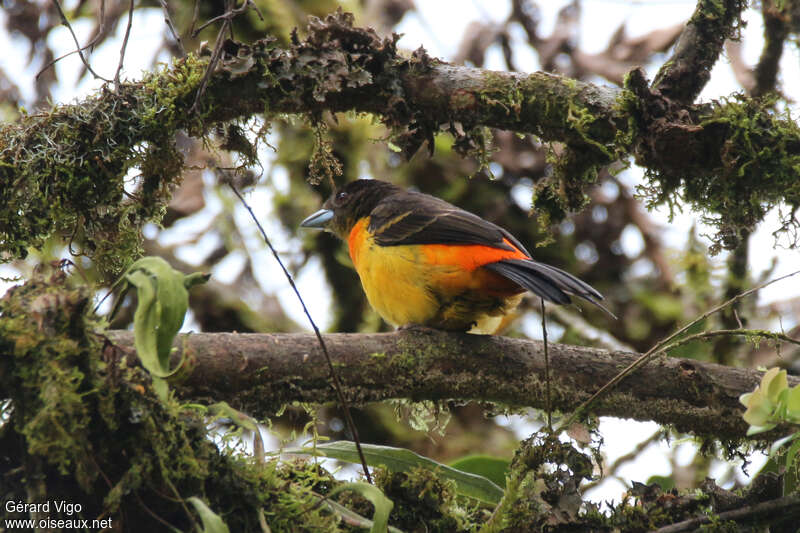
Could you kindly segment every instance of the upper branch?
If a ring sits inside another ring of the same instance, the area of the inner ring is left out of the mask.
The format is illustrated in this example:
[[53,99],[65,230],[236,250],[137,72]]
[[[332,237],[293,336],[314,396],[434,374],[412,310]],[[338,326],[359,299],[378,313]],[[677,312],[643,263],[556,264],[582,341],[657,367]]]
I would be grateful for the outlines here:
[[746,0],[700,0],[693,15],[687,24],[677,43],[672,57],[662,66],[653,83],[653,88],[659,90],[665,96],[673,100],[686,104],[693,102],[710,78],[710,71],[722,51],[725,38],[733,37],[739,26],[741,13],[747,5]]
[[[649,91],[640,74],[629,78],[626,90],[603,87],[545,73],[517,74],[454,66],[430,58],[421,50],[406,58],[396,51],[396,38],[380,40],[372,30],[352,27],[352,17],[341,13],[311,23],[308,38],[280,49],[270,38],[248,45],[227,41],[211,75],[207,76],[208,58],[190,56],[139,81],[120,84],[118,92],[105,89],[80,103],[56,107],[47,113],[23,117],[18,123],[0,127],[0,256],[18,258],[57,231],[71,236],[112,272],[125,264],[138,245],[140,228],[149,220],[158,220],[183,169],[183,159],[173,140],[179,130],[201,137],[220,123],[246,119],[255,114],[299,113],[315,116],[324,111],[370,112],[380,117],[409,155],[441,129],[460,137],[457,146],[470,146],[484,138],[475,127],[486,126],[516,131],[567,143],[571,159],[564,164],[565,190],[581,193],[592,170],[632,153],[639,163],[649,169],[653,202],[683,198],[697,209],[719,217],[722,239],[762,219],[767,209],[781,200],[800,206],[800,129],[791,119],[756,101],[725,101],[703,106],[680,105],[656,91]],[[245,135],[238,136],[239,143],[225,143],[227,149],[239,149],[248,164],[258,163]],[[194,103],[201,86],[206,87],[195,109]],[[129,170],[140,171],[130,186]]]
[[[417,400],[470,400],[495,402],[513,407],[545,408],[544,359],[542,342],[502,337],[451,333],[427,329],[378,334],[329,334],[324,338],[345,389],[345,394],[356,403],[398,398]],[[260,334],[196,333],[176,339],[175,347],[186,350],[190,363],[178,386],[184,395],[229,402],[255,415],[268,415],[290,401],[323,402],[336,400],[327,369],[314,334]],[[722,366],[688,359],[664,358],[648,364],[618,386],[592,408],[592,413],[675,425],[677,430],[720,439],[743,439],[747,430],[738,396],[754,389],[761,377],[757,371]],[[555,344],[550,346],[553,406],[556,410],[571,411],[632,361],[637,354]],[[111,331],[108,337],[124,351],[133,350],[133,332]]]

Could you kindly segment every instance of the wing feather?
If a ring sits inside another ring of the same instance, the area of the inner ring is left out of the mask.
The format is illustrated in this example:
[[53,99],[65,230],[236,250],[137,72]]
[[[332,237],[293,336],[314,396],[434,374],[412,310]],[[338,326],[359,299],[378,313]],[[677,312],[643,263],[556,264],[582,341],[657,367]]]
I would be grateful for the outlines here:
[[515,248],[529,256],[530,255],[521,243],[506,230],[471,213],[456,207],[442,200],[425,194],[412,192],[403,192],[388,197],[377,205],[370,214],[369,230],[375,235],[376,242],[383,246],[437,244],[477,244],[511,251]]
[[596,289],[574,276],[558,268],[531,260],[506,259],[483,266],[485,268],[497,273],[516,283],[548,301],[559,304],[571,303],[570,295],[574,295],[582,298],[601,308],[612,317],[617,317],[601,304],[603,297]]

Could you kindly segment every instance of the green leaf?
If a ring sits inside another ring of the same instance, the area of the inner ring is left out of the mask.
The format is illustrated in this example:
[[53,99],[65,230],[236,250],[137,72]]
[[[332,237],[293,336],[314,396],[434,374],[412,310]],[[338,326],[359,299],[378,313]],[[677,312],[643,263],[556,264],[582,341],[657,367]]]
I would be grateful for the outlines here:
[[174,269],[164,260],[158,257],[145,257],[132,264],[122,277],[123,292],[132,287],[137,288],[138,304],[134,316],[134,334],[137,353],[144,367],[156,378],[167,378],[180,368],[180,364],[172,371],[169,367],[169,359],[174,338],[182,326],[188,305],[188,293],[187,288],[207,280],[208,275],[197,273],[186,276]]
[[[795,438],[794,441],[787,451],[785,458],[785,467],[783,489],[783,496],[788,496],[797,491],[800,480],[800,460],[798,460],[798,454],[800,454],[800,438]],[[800,436],[800,432],[794,434],[795,437]]]
[[748,407],[746,411],[743,415],[743,419],[752,426],[766,426],[774,410],[775,406],[764,393],[764,389],[759,387],[748,397]]
[[796,423],[800,423],[800,385],[796,385],[795,387],[791,388],[786,396],[786,414],[789,421]]
[[800,437],[800,431],[777,440],[771,445],[769,454],[769,458],[771,458],[777,454],[780,450],[780,448],[784,447],[788,443]]
[[138,356],[144,367],[154,375],[160,375],[160,367],[158,357],[158,350],[156,333],[158,326],[159,315],[157,306],[155,285],[145,273],[140,271],[132,271],[125,276],[129,283],[137,288],[138,303],[134,316],[134,325],[135,345]]
[[797,456],[800,454],[800,431],[777,440],[771,445],[767,463],[766,463],[759,473],[772,472],[783,475],[783,495],[786,496],[796,491],[800,482],[800,461]]
[[[367,464],[371,466],[383,466],[394,472],[406,472],[416,467],[420,467],[435,471],[443,478],[453,480],[456,485],[456,489],[459,494],[492,504],[498,504],[503,495],[503,489],[485,477],[465,472],[437,462],[406,449],[367,444],[361,444]],[[297,448],[283,450],[287,453],[314,455],[316,449],[316,454],[353,463],[361,462],[354,444],[349,441],[338,441],[329,443],[317,445],[315,449]]]
[[510,466],[510,461],[506,459],[489,456],[487,455],[475,454],[458,459],[450,463],[450,466],[456,469],[484,477],[490,480],[500,487],[505,487],[506,479]]
[[230,532],[227,526],[220,516],[215,513],[206,505],[204,501],[196,497],[191,497],[186,500],[192,504],[202,520],[203,528],[202,533],[230,533]]
[[[324,499],[324,503],[335,513],[339,515],[347,525],[357,527],[368,528],[372,528],[374,523],[373,521],[358,514],[337,502],[328,499]],[[390,525],[387,530],[391,533],[403,533],[401,530]]]
[[388,525],[389,515],[393,507],[393,502],[389,499],[376,487],[367,483],[357,482],[341,484],[328,494],[329,499],[342,491],[349,490],[356,492],[372,503],[374,507],[373,522],[370,533],[386,533],[388,529]]
[[780,393],[788,387],[787,374],[787,370],[781,370],[777,367],[773,367],[766,372],[762,378],[761,383],[761,388],[766,397],[773,403],[777,403]]
[[769,424],[765,425],[751,425],[746,433],[747,437],[768,431],[776,427],[776,424]]
[[740,403],[745,407],[749,407],[750,402],[753,394],[753,392],[748,392],[750,393],[745,393],[740,395],[739,398]]
[[236,425],[249,431],[256,432],[259,430],[257,421],[248,415],[231,407],[227,402],[219,402],[208,406],[208,413],[215,418],[228,418]]

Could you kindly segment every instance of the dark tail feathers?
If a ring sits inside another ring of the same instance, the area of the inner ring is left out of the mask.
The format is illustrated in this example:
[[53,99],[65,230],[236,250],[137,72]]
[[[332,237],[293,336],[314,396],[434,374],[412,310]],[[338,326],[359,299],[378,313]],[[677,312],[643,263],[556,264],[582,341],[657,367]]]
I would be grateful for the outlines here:
[[574,276],[557,268],[530,260],[509,259],[484,265],[484,267],[516,283],[540,297],[548,301],[559,304],[566,304],[571,303],[570,295],[578,296],[598,306],[611,316],[616,319],[615,315],[599,302],[604,298],[597,290]]

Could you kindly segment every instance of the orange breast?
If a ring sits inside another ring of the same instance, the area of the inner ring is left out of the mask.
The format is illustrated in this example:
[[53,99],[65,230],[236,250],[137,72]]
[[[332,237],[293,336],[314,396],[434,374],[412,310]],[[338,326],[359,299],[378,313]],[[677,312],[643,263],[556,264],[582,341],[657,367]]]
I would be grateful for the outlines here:
[[367,217],[358,221],[351,230],[348,239],[348,247],[350,255],[356,269],[358,269],[359,261],[361,257],[361,253],[366,244],[366,240],[369,236],[367,229],[369,218]]

